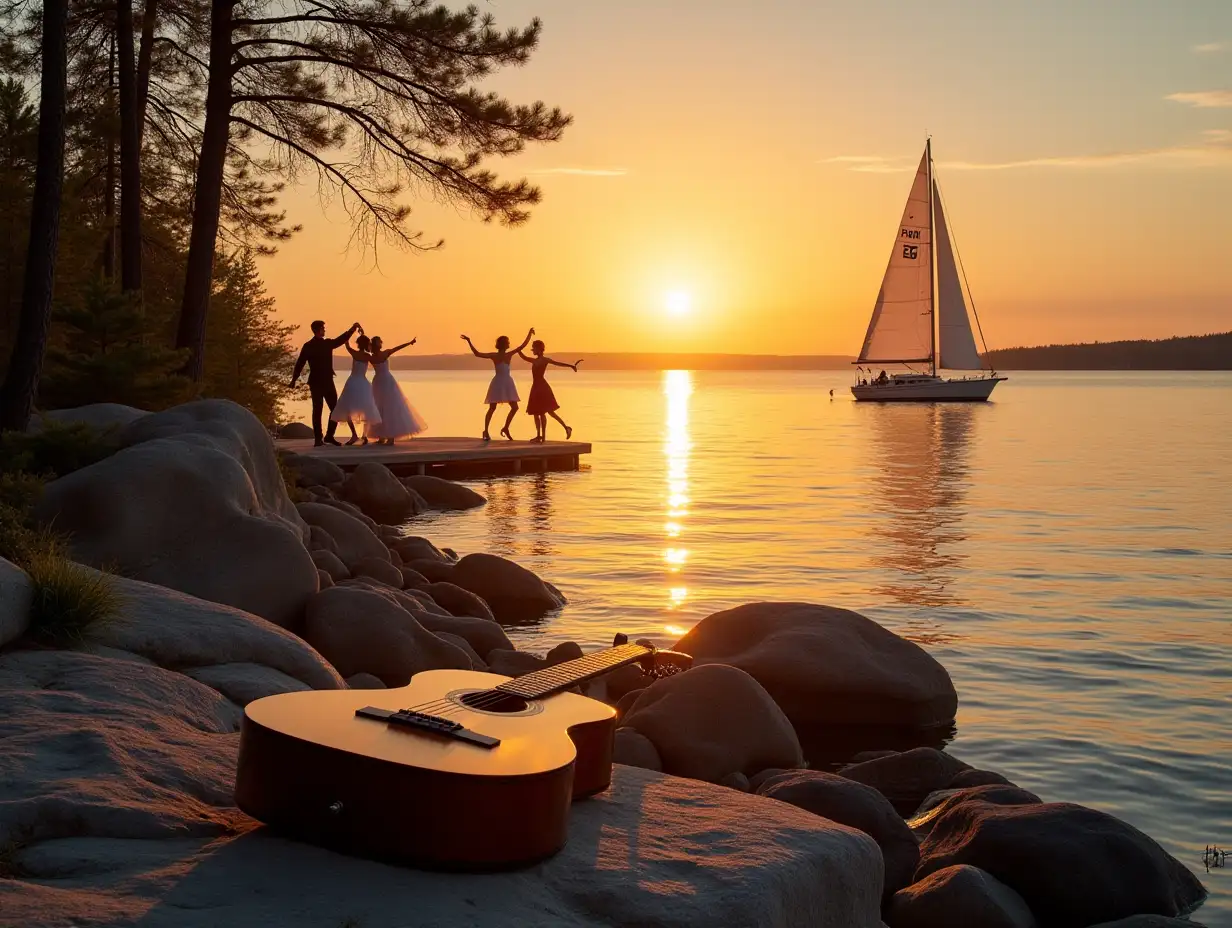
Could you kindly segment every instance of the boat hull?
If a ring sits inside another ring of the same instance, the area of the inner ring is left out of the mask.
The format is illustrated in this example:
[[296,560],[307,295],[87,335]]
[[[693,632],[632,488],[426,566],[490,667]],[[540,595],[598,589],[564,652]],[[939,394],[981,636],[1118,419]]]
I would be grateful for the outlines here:
[[950,380],[941,379],[903,383],[890,382],[882,384],[856,384],[851,389],[856,401],[889,402],[973,402],[986,401],[997,384],[1008,378],[1002,377]]

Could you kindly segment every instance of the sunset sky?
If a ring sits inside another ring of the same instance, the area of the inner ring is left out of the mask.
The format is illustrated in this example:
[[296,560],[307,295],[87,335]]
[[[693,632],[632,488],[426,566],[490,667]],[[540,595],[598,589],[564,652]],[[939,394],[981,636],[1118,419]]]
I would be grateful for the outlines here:
[[340,209],[321,210],[312,187],[295,188],[284,203],[304,231],[261,267],[284,320],[303,326],[320,315],[337,330],[356,318],[387,339],[420,338],[417,351],[461,351],[460,331],[487,345],[501,332],[518,338],[530,324],[554,347],[579,350],[854,354],[859,349],[924,139],[932,134],[938,177],[989,347],[1201,333],[1232,329],[1232,8],[1230,0],[935,0],[928,2],[781,0],[756,4],[734,0],[598,3],[591,0],[496,0],[484,5],[503,27],[543,19],[543,45],[526,68],[500,75],[490,85],[518,103],[541,99],[575,116],[562,141],[492,165],[504,176],[528,175],[543,187],[544,201],[522,229],[489,226],[434,202],[411,200],[413,226],[447,242],[440,252],[414,255],[383,248],[376,271],[369,257],[347,249],[349,230]]

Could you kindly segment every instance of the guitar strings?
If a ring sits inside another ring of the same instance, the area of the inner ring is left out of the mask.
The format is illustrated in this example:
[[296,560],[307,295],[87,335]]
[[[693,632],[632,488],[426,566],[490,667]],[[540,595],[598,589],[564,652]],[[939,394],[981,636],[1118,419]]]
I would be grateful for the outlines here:
[[[572,679],[578,671],[583,670],[582,666],[563,670],[570,662],[534,672],[516,680],[542,674],[541,682],[554,685],[545,693],[536,697],[527,697],[493,688],[470,704],[458,702],[447,697],[410,707],[406,710],[445,717],[469,709],[484,709],[495,705],[509,697],[528,699],[543,698],[556,690],[580,683],[582,679]],[[582,678],[593,674],[597,671],[613,670],[633,661],[629,658],[613,662],[613,654],[609,651],[596,661],[597,654],[578,659],[580,663],[588,661],[592,664],[585,668]]]

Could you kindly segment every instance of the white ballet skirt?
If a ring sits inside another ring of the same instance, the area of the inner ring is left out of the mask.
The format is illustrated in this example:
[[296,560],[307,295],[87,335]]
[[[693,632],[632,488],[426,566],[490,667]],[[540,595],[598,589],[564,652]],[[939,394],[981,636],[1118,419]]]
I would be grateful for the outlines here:
[[373,385],[367,380],[368,361],[353,358],[352,370],[346,381],[329,418],[336,422],[366,422],[370,427],[382,418],[374,397]]
[[494,376],[490,383],[484,402],[485,404],[518,403],[520,399],[515,383],[511,375],[509,363],[496,363]]
[[408,402],[400,386],[389,370],[387,361],[373,365],[375,373],[371,384],[380,419],[366,434],[370,437],[385,439],[397,439],[411,436],[427,430],[427,423]]

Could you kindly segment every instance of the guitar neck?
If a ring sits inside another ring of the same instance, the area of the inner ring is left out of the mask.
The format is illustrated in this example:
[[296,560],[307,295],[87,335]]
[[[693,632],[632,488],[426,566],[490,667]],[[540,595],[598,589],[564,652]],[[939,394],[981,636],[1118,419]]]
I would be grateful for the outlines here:
[[538,671],[518,677],[496,687],[497,691],[527,699],[542,699],[653,653],[651,649],[637,644],[627,644],[597,652]]

